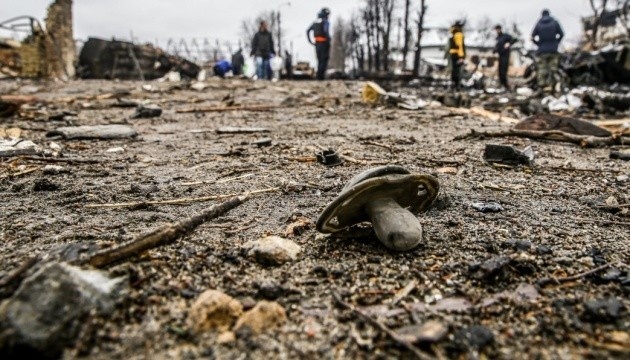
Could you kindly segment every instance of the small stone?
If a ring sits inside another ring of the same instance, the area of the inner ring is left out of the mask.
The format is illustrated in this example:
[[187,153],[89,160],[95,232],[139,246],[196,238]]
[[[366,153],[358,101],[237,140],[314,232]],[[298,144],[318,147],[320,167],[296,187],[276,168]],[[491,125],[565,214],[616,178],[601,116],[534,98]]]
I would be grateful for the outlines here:
[[224,344],[231,343],[235,341],[236,341],[236,336],[234,332],[230,331],[228,331],[221,333],[217,338],[217,343],[220,344]]
[[235,333],[244,328],[249,328],[254,334],[259,334],[282,325],[286,320],[286,314],[284,308],[276,302],[261,301],[253,308],[242,315],[238,320],[234,329]]
[[45,178],[41,179],[39,179],[34,182],[33,191],[37,192],[46,191],[55,191],[59,189],[59,185],[56,184]]
[[397,330],[396,333],[411,343],[416,343],[423,342],[434,343],[443,339],[448,332],[448,327],[440,322],[432,320],[420,325],[416,325],[406,326]]
[[615,281],[619,279],[622,275],[622,272],[618,269],[614,267],[610,267],[605,273],[600,276],[601,280],[606,281]]
[[536,247],[536,253],[539,255],[545,255],[552,254],[553,250],[549,247],[544,245],[540,245]]
[[490,277],[497,274],[500,270],[510,263],[511,259],[505,256],[498,256],[488,260],[481,264],[480,269],[485,277]]
[[188,317],[188,324],[197,334],[211,329],[216,329],[224,331],[229,329],[243,312],[243,307],[239,301],[217,290],[205,290],[197,299],[191,307]]
[[114,147],[106,150],[106,153],[122,153],[126,150],[122,147]]
[[132,119],[145,118],[150,118],[157,117],[161,116],[162,112],[162,109],[157,106],[153,105],[149,105],[145,106],[142,105],[137,108],[135,113],[131,116]]
[[43,173],[47,175],[53,175],[58,174],[64,172],[64,167],[57,165],[46,165],[43,169]]
[[441,174],[457,175],[458,171],[458,169],[454,167],[443,167],[436,170],[436,171]]
[[253,142],[252,145],[259,147],[264,147],[273,145],[272,144],[272,139],[270,138],[262,138]]
[[473,349],[478,350],[494,342],[494,335],[492,331],[486,327],[481,325],[476,325],[463,329],[457,332],[454,336],[454,345],[461,350],[466,350]]
[[616,181],[619,183],[623,183],[627,181],[628,181],[629,178],[628,175],[621,175],[616,177]]
[[301,247],[294,242],[277,236],[269,236],[255,241],[246,243],[244,248],[248,249],[248,256],[253,258],[258,262],[264,265],[281,265],[287,262],[297,260],[298,256],[301,251]]
[[499,203],[495,202],[475,202],[471,204],[474,209],[483,213],[487,213],[491,212],[494,213],[499,212],[504,210],[504,209]]
[[623,303],[616,298],[605,298],[607,299],[602,299],[587,301],[584,305],[584,318],[594,322],[609,322],[619,318],[624,308]]
[[0,305],[0,353],[10,358],[19,357],[27,353],[36,357],[55,358],[60,356],[64,348],[73,345],[83,325],[83,321],[91,313],[105,315],[111,313],[115,306],[116,297],[123,288],[123,278],[111,279],[103,272],[95,270],[85,270],[63,263],[52,262],[42,266],[39,270],[25,280],[12,298]]
[[268,300],[275,300],[285,295],[286,291],[282,286],[272,281],[265,281],[258,285],[258,291],[257,295]]
[[62,146],[55,142],[50,142],[49,146],[50,148],[51,149],[57,151],[62,149]]

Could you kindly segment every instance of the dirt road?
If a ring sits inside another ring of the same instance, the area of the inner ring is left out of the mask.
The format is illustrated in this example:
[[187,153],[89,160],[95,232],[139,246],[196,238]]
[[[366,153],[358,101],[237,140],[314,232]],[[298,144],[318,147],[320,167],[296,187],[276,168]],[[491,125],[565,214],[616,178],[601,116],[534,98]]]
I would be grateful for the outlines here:
[[[0,170],[1,276],[5,276],[33,254],[43,254],[68,244],[81,244],[71,250],[77,252],[111,246],[160,225],[193,215],[217,201],[195,201],[181,205],[146,204],[151,201],[224,195],[271,188],[279,189],[253,196],[248,202],[178,242],[109,268],[110,274],[129,276],[129,291],[110,318],[91,317],[78,345],[65,355],[107,359],[174,358],[260,359],[323,358],[414,358],[413,354],[353,312],[337,305],[333,293],[398,333],[423,335],[422,325],[433,319],[445,332],[440,336],[415,343],[428,356],[452,358],[626,358],[629,352],[630,218],[598,206],[613,196],[619,204],[629,204],[630,164],[608,158],[609,149],[583,149],[575,145],[522,139],[452,140],[472,130],[506,129],[509,125],[473,116],[457,115],[445,107],[415,111],[368,107],[360,102],[361,82],[267,82],[212,81],[204,91],[176,88],[167,83],[151,85],[156,92],[143,91],[141,83],[89,81],[41,84],[35,95],[49,102],[47,115],[67,109],[78,113],[56,121],[14,117],[3,120],[1,126],[22,128],[22,137],[49,149],[51,141],[61,146],[62,159],[82,159],[90,162],[58,162],[62,169],[44,172],[45,162],[15,158],[3,159]],[[423,245],[411,252],[392,253],[379,244],[367,225],[352,235],[336,238],[318,234],[313,226],[319,214],[351,177],[366,169],[384,164],[398,164],[414,172],[433,174],[440,178],[441,193],[433,208],[418,217],[425,230]],[[218,332],[192,333],[186,321],[194,298],[207,289],[216,289],[239,300],[246,309],[263,299],[276,301],[286,309],[287,323],[263,334],[237,333],[236,340],[217,345]],[[303,247],[300,259],[280,266],[263,266],[247,256],[243,244],[266,235],[279,235]],[[47,139],[45,133],[63,125],[130,124],[140,135],[134,139],[100,141]],[[489,142],[534,147],[536,158],[534,167],[496,168],[482,161],[483,148]],[[160,118],[130,119],[135,109],[110,106],[118,100],[89,96],[129,90],[125,98],[153,103],[164,109]],[[272,105],[280,107],[265,111],[193,112],[179,114],[178,110],[226,105]],[[346,157],[342,165],[328,168],[314,161],[315,152],[331,147]],[[215,129],[226,126],[268,128],[270,133],[216,134]],[[500,202],[503,211],[483,214],[472,207],[473,202]],[[312,223],[303,230],[288,235],[285,229],[303,217]],[[2,82],[2,93],[20,91],[18,83]],[[89,205],[140,202],[135,206],[89,207]],[[268,136],[272,146],[257,146],[252,143]],[[593,275],[579,275],[599,267]]]

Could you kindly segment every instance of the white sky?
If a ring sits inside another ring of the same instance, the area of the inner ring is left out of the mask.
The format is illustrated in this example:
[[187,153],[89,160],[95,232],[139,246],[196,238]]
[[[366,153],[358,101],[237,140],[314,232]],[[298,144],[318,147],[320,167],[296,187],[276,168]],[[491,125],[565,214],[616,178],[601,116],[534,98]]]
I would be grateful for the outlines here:
[[[339,15],[347,19],[361,4],[363,0],[330,0],[326,2],[309,0],[290,0],[291,6],[284,5],[288,0],[74,0],[74,23],[75,37],[86,40],[88,36],[129,39],[132,32],[135,40],[155,42],[164,47],[169,39],[197,39],[201,44],[206,37],[213,43],[218,39],[236,44],[240,36],[240,24],[243,18],[253,18],[263,10],[281,9],[285,43],[292,42],[299,59],[314,60],[314,51],[305,38],[306,29],[315,18],[320,8],[325,5],[331,9],[333,22]],[[576,39],[580,32],[580,17],[590,13],[589,0],[427,0],[428,12],[425,22],[427,26],[446,26],[455,19],[466,17],[473,27],[481,17],[488,16],[494,21],[517,22],[525,34],[530,33],[543,8],[549,8],[552,15],[558,19],[567,34],[567,39]],[[0,0],[0,21],[21,15],[31,15],[43,20],[49,0]],[[405,0],[397,0],[401,5]]]

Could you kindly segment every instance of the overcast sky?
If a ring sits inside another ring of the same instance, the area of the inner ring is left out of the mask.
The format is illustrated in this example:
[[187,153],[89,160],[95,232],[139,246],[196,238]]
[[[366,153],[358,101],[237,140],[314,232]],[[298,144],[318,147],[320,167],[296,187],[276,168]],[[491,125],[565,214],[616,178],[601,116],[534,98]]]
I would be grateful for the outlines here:
[[[213,44],[216,40],[237,42],[240,37],[240,24],[243,18],[253,18],[263,10],[281,9],[287,44],[291,41],[300,59],[312,60],[315,52],[305,39],[305,30],[315,18],[320,8],[325,5],[331,9],[333,22],[339,16],[347,18],[362,4],[363,0],[339,0],[324,2],[309,0],[291,0],[289,7],[286,0],[74,0],[74,23],[75,37],[86,40],[88,36],[129,39],[131,32],[136,40],[156,42],[164,47],[169,39],[185,38],[189,41],[195,37],[201,44],[206,37]],[[588,0],[427,0],[428,12],[426,19],[427,26],[446,26],[455,19],[466,17],[469,24],[474,25],[482,16],[488,16],[495,21],[517,22],[525,33],[530,33],[543,8],[549,8],[552,14],[560,21],[569,39],[576,39],[580,31],[580,17],[589,14]],[[0,0],[1,21],[19,15],[30,15],[43,20],[49,0]]]

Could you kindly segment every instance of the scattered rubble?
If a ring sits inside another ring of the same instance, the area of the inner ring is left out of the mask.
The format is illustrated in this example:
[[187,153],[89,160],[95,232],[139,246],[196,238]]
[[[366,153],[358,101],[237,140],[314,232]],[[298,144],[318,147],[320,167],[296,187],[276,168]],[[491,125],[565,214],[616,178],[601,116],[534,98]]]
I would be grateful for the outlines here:
[[48,263],[24,281],[13,297],[0,305],[0,353],[11,356],[21,357],[29,354],[47,358],[57,358],[64,348],[73,345],[82,328],[87,317],[91,315],[111,313],[124,283],[123,278],[111,279],[105,274],[99,271],[82,269],[62,263]]
[[298,260],[298,256],[303,249],[293,241],[276,236],[267,236],[255,241],[248,242],[244,246],[247,251],[248,256],[252,257],[258,262],[264,265],[281,265],[287,262]]
[[148,118],[158,117],[162,115],[162,109],[159,107],[154,105],[150,105],[144,106],[145,105],[141,105],[137,107],[136,111],[131,117],[131,119]]
[[530,166],[533,165],[534,157],[534,153],[533,149],[530,145],[521,151],[520,151],[511,146],[491,144],[487,144],[484,153],[484,160],[491,164],[498,163],[508,165],[526,165]]
[[283,325],[287,319],[285,309],[279,304],[275,302],[259,301],[254,307],[243,314],[238,320],[234,328],[237,335],[241,331],[247,328],[248,329],[256,334],[264,333]]
[[471,205],[474,209],[483,213],[495,213],[503,211],[504,209],[501,204],[500,204],[496,202],[473,202]]
[[171,55],[158,48],[148,45],[138,45],[128,42],[115,40],[111,41],[90,37],[84,45],[79,56],[79,62],[76,75],[84,79],[124,79],[151,80],[161,78],[171,71],[175,71],[188,78],[195,79],[201,70],[199,66],[183,58]]
[[60,127],[54,130],[47,132],[46,136],[50,138],[60,137],[66,140],[93,139],[100,139],[105,140],[133,138],[139,135],[134,128],[124,125],[115,124],[113,125],[101,125],[87,126],[65,127]]
[[211,330],[225,331],[231,328],[239,317],[243,314],[243,307],[239,301],[217,290],[206,290],[197,298],[191,307],[188,316],[188,322],[190,327],[197,333],[199,333]]

